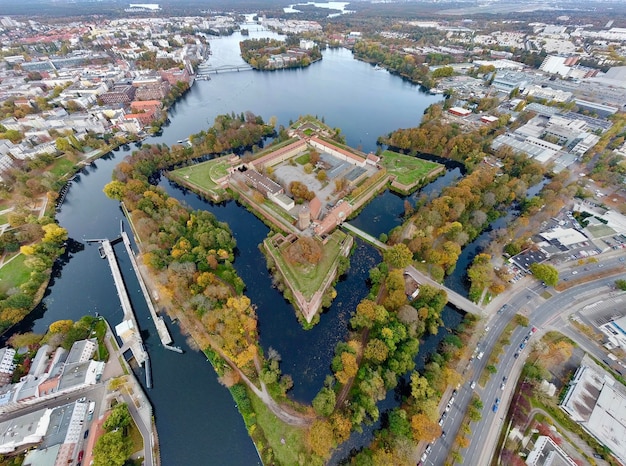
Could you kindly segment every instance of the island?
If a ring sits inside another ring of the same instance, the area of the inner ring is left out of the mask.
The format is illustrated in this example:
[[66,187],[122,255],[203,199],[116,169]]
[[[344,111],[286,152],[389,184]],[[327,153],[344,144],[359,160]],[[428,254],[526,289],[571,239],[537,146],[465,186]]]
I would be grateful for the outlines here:
[[168,172],[170,178],[217,201],[233,194],[275,231],[262,243],[268,267],[272,271],[275,283],[297,310],[298,317],[306,329],[318,322],[320,309],[329,307],[336,294],[333,284],[349,267],[348,257],[353,243],[352,237],[336,228],[340,225],[378,247],[385,248],[383,243],[350,225],[346,221],[390,183],[393,188],[401,192],[412,191],[443,172],[441,164],[386,150],[380,157],[372,153],[366,154],[336,141],[339,133],[314,117],[303,117],[287,129],[288,139],[250,156],[229,155]]
[[252,67],[258,70],[273,70],[287,68],[297,68],[306,67],[313,63],[322,59],[322,55],[319,46],[315,44],[312,40],[304,40],[306,39],[285,42],[275,39],[264,38],[262,39],[248,39],[240,42],[241,57]]

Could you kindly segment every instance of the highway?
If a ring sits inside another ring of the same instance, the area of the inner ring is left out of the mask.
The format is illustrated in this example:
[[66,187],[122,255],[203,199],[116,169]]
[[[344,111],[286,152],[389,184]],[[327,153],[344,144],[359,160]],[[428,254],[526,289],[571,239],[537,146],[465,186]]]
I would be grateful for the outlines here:
[[[511,296],[504,311],[493,314],[486,324],[485,331],[478,344],[474,356],[483,351],[483,358],[471,360],[463,372],[466,382],[459,388],[455,401],[442,426],[446,436],[435,441],[423,461],[424,465],[444,465],[452,444],[458,432],[473,391],[478,394],[483,403],[482,420],[471,424],[470,446],[460,452],[465,465],[489,464],[494,454],[499,434],[518,378],[526,358],[527,347],[547,328],[563,328],[563,320],[559,317],[565,317],[578,310],[578,305],[600,294],[608,293],[615,280],[621,278],[626,280],[623,255],[612,254],[600,262],[580,265],[567,264],[559,267],[563,281],[588,278],[600,269],[615,271],[614,275],[574,286],[560,293],[535,281],[526,286],[522,281]],[[518,313],[528,316],[530,324],[528,328],[516,327],[510,338],[510,345],[506,346],[497,366],[498,372],[492,375],[484,388],[476,384],[474,391],[470,387],[472,381],[477,381],[487,363],[497,341],[508,323]],[[596,358],[604,359],[602,351],[589,343],[581,346]],[[541,296],[546,291],[553,295],[547,300]],[[493,408],[496,398],[500,399],[496,413]],[[530,332],[533,326],[541,330],[535,335]],[[523,349],[519,347],[528,336],[528,340]],[[507,379],[502,390],[501,385],[506,375]],[[574,332],[570,330],[565,332],[571,337]],[[577,342],[584,339],[578,335]]]

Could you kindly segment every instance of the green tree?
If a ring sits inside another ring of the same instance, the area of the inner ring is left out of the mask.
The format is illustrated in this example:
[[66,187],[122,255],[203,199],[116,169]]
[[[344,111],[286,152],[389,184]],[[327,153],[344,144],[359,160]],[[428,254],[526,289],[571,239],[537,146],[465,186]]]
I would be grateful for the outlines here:
[[550,265],[546,264],[541,264],[535,263],[530,265],[530,269],[531,273],[539,280],[545,283],[550,286],[554,286],[558,283],[559,277],[558,270],[554,267]]
[[312,402],[313,407],[318,414],[322,416],[328,417],[333,413],[336,401],[336,397],[335,393],[331,388],[323,387],[318,393]]
[[95,445],[93,452],[94,457],[93,462],[93,466],[123,466],[131,453],[131,441],[129,437],[125,436],[121,430],[106,433],[99,438]]
[[619,279],[615,281],[615,286],[619,289],[623,291],[626,291],[626,280]]
[[388,249],[383,253],[384,259],[390,266],[398,268],[404,268],[411,264],[413,258],[413,254],[406,244],[400,243],[393,246]]
[[106,420],[103,425],[104,429],[110,432],[119,429],[125,432],[132,422],[132,418],[129,411],[126,403],[119,403],[114,407]]

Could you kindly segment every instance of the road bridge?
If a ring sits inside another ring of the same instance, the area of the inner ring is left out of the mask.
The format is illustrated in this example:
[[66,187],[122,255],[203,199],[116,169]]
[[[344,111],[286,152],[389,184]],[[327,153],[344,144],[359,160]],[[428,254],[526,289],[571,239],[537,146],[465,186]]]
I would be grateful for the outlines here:
[[202,77],[211,74],[225,73],[230,72],[234,72],[249,71],[254,69],[250,65],[243,63],[245,64],[225,65],[200,65],[197,70],[196,79],[202,79]]
[[420,284],[428,284],[437,288],[441,288],[445,290],[447,294],[449,302],[459,309],[463,311],[481,316],[484,316],[484,310],[479,306],[454,291],[435,281],[427,275],[421,272],[411,265],[406,268],[405,272]]

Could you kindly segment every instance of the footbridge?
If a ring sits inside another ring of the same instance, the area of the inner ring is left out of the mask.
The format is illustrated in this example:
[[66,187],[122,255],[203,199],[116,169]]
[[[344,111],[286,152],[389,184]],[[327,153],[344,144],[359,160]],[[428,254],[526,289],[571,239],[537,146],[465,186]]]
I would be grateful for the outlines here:
[[405,273],[412,277],[418,284],[428,284],[434,287],[446,290],[448,298],[448,302],[463,311],[481,316],[484,316],[484,310],[480,307],[471,301],[452,290],[435,281],[427,275],[421,272],[411,265],[405,269]]
[[347,222],[342,222],[341,226],[358,237],[378,248],[384,250],[388,249],[389,246],[383,243],[374,237],[358,228]]

